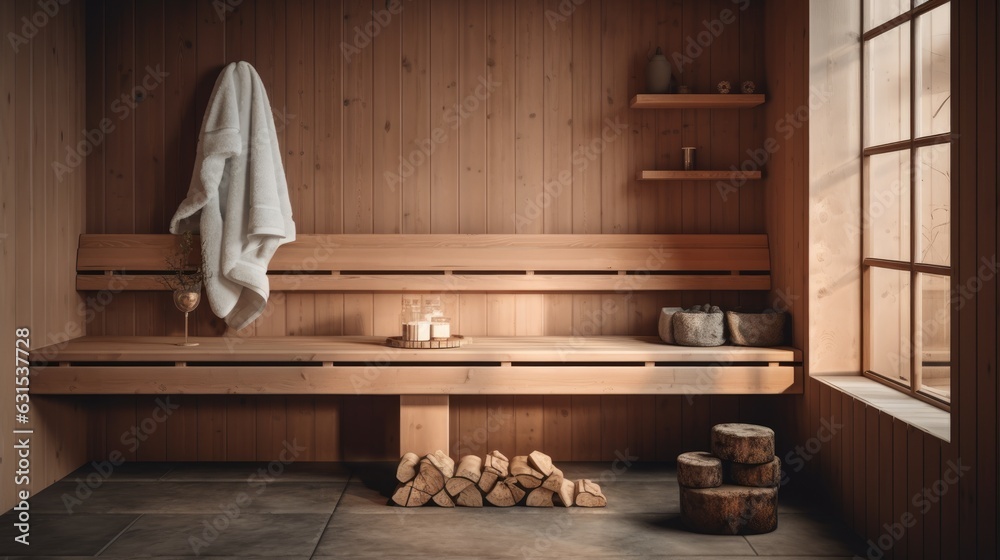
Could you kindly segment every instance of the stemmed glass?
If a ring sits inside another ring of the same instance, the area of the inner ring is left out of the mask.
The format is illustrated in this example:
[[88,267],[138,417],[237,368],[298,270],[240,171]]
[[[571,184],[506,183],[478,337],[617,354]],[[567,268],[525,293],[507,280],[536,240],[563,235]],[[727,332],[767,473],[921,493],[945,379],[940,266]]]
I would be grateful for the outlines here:
[[184,313],[185,323],[184,342],[176,345],[183,346],[198,346],[199,342],[190,342],[188,338],[188,321],[189,313],[195,310],[199,305],[201,296],[200,285],[198,291],[178,290],[173,292],[173,303],[178,310]]

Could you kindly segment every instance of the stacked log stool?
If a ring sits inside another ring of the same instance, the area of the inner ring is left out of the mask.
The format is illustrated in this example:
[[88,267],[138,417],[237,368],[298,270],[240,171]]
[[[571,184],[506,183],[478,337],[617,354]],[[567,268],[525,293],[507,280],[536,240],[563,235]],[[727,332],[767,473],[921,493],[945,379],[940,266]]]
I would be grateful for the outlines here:
[[701,533],[730,535],[767,533],[777,529],[777,496],[781,475],[780,460],[774,455],[774,432],[766,427],[747,424],[720,424],[712,427],[712,452],[690,452],[678,456],[677,476],[680,489],[680,505],[682,522],[690,529]]

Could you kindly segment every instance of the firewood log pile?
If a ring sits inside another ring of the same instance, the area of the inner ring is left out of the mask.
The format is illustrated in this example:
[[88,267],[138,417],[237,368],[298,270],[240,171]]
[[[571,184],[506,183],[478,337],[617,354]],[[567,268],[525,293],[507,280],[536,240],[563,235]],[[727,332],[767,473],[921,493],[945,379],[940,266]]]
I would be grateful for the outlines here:
[[397,469],[396,477],[399,483],[391,498],[392,503],[406,507],[418,507],[432,502],[441,507],[482,507],[486,504],[498,507],[512,507],[518,505],[533,507],[575,506],[584,507],[606,507],[607,500],[598,484],[588,479],[574,480],[568,479],[547,454],[537,451],[525,456],[515,456],[509,459],[497,450],[482,457],[467,454],[456,463],[439,449],[421,458],[413,453],[406,453],[401,459]]
[[774,455],[774,432],[766,427],[747,424],[720,424],[712,427],[712,452],[692,452],[681,454],[678,458],[677,473],[680,490],[681,521],[690,529],[701,533],[730,535],[767,533],[777,529],[777,496],[781,478],[780,459]]

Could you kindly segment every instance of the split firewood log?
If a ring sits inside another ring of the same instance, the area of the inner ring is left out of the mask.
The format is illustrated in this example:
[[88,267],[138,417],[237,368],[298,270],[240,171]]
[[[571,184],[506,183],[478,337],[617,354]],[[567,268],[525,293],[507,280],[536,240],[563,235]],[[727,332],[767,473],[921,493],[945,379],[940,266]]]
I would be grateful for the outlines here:
[[545,488],[539,487],[528,493],[525,505],[529,507],[554,507],[553,498],[554,494],[552,491]]
[[407,482],[413,479],[417,473],[417,465],[420,458],[414,453],[408,452],[403,455],[397,468],[396,475],[397,480],[401,483]]
[[488,470],[497,473],[501,478],[506,477],[509,473],[509,459],[497,450],[495,450],[485,457],[483,471]]
[[562,485],[557,492],[560,501],[564,507],[572,507],[575,502],[575,491],[576,485],[571,479],[563,479]]
[[483,470],[478,485],[483,494],[489,494],[494,488],[498,481],[507,477],[509,473],[508,469],[509,461],[503,454],[496,450],[493,451],[484,458]]
[[442,473],[445,478],[450,478],[454,476],[455,466],[455,462],[446,454],[440,449],[424,457],[429,461]]
[[494,488],[501,476],[492,471],[484,471],[481,476],[477,486],[483,494],[488,494]]
[[458,494],[454,499],[456,505],[464,507],[483,507],[483,495],[476,485],[470,485]]
[[414,487],[412,480],[398,485],[391,499],[395,504],[405,507],[417,507],[422,506],[432,499],[431,495]]
[[459,462],[453,477],[446,482],[446,488],[451,496],[457,496],[469,486],[478,483],[482,475],[482,469],[483,461],[480,457],[473,455],[465,455]]
[[541,487],[557,493],[561,490],[565,481],[564,474],[559,468],[553,467],[551,471],[542,483]]
[[525,489],[532,489],[537,488],[541,485],[545,475],[541,472],[532,468],[529,464],[527,456],[516,456],[511,459],[509,464],[510,476],[514,477],[521,486]]
[[551,457],[539,451],[536,450],[529,454],[528,459],[529,464],[535,469],[540,472],[545,476],[549,476],[552,472],[554,468]]
[[515,478],[507,478],[497,482],[492,490],[485,497],[486,501],[497,507],[512,507],[521,501],[525,495],[525,491],[518,486]]
[[413,481],[413,487],[433,496],[444,489],[446,483],[454,473],[454,461],[448,457],[436,452],[427,455],[419,462],[418,472]]
[[583,479],[576,482],[574,503],[578,506],[585,507],[604,507],[608,504],[606,498],[602,492],[600,486],[588,479]]
[[448,508],[455,508],[455,503],[452,498],[447,492],[447,491],[443,489],[433,496],[433,500],[438,506]]

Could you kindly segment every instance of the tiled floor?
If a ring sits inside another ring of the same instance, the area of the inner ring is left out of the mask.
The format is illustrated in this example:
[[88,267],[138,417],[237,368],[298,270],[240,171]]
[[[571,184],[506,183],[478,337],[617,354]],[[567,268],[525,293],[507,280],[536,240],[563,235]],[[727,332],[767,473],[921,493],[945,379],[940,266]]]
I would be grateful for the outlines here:
[[30,547],[15,543],[12,512],[0,516],[0,557],[100,558],[179,557],[237,558],[256,557],[297,559],[348,558],[492,558],[515,557],[577,558],[718,558],[797,557],[806,558],[851,558],[857,547],[844,526],[806,507],[791,505],[788,498],[780,499],[778,531],[759,536],[709,536],[690,533],[680,527],[676,478],[672,468],[658,465],[637,465],[615,476],[605,463],[561,464],[568,477],[601,479],[610,505],[603,509],[561,508],[405,509],[385,505],[393,486],[394,465],[384,464],[355,465],[302,463],[285,466],[261,464],[200,464],[134,464],[121,466],[106,478],[85,467],[31,499]]

